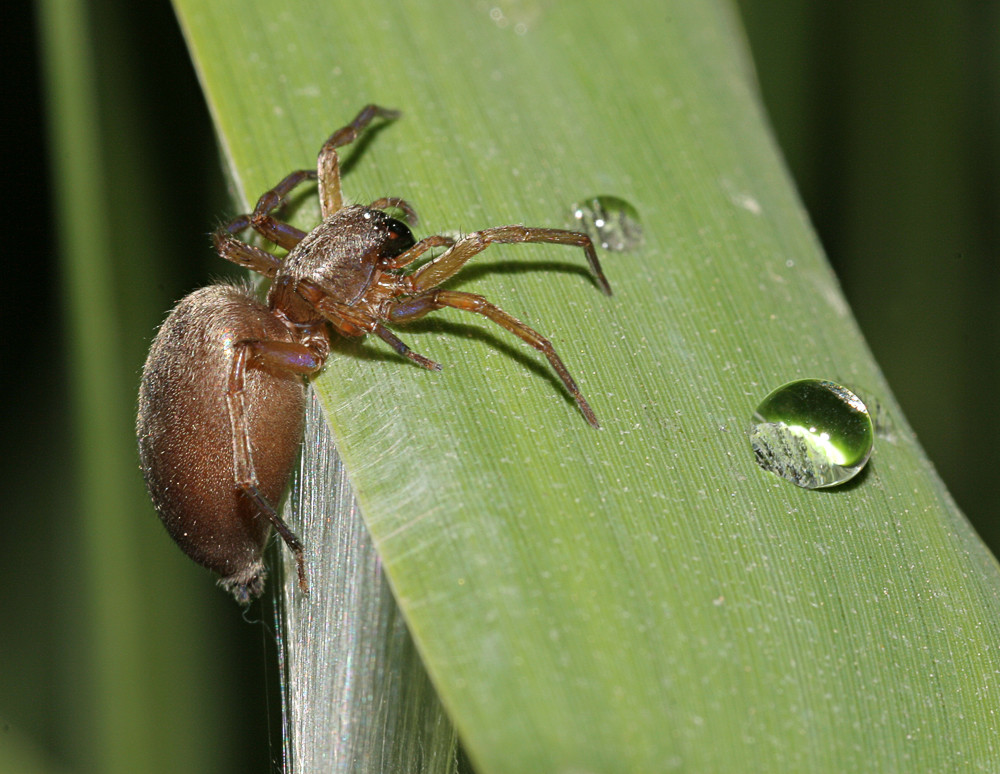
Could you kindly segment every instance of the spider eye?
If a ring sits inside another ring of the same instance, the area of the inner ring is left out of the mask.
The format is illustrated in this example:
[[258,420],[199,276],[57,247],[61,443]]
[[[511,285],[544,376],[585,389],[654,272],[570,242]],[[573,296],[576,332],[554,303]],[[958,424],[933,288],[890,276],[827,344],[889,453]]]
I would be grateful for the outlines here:
[[383,256],[389,257],[397,255],[415,244],[415,240],[409,228],[403,223],[390,218],[385,225],[384,238],[384,246],[382,252]]

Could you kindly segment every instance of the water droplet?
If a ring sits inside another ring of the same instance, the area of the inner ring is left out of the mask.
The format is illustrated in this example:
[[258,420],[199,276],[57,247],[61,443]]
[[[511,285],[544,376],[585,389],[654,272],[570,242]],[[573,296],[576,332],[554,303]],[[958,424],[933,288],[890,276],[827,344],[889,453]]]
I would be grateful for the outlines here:
[[805,379],[786,384],[770,393],[756,409],[749,437],[758,463],[763,468],[803,488],[812,489],[839,485],[851,479],[863,469],[872,452],[874,436],[872,419],[865,404],[850,390],[833,382],[816,379]]
[[636,249],[643,242],[643,230],[636,209],[624,199],[610,195],[601,195],[586,199],[572,206],[572,213],[578,227],[590,236],[592,240],[606,250],[620,252]]
[[881,439],[893,444],[896,444],[898,440],[898,427],[888,407],[876,398],[875,400],[870,398],[866,400],[872,419],[876,438]]

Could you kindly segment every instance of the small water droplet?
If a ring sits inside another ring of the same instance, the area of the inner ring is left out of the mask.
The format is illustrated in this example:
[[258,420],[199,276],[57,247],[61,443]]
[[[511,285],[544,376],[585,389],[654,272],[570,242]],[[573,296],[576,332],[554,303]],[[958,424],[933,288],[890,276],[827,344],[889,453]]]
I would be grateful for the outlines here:
[[609,251],[623,252],[635,249],[643,242],[643,229],[636,209],[624,199],[610,195],[601,195],[586,199],[572,205],[572,213],[578,227],[590,236],[594,242]]
[[812,489],[839,485],[851,479],[863,469],[871,454],[874,440],[874,431],[871,416],[863,401],[847,388],[833,382],[816,379],[805,379],[786,384],[770,393],[755,410],[750,439],[758,464],[763,468],[803,488]]
[[898,428],[888,407],[877,399],[868,398],[866,402],[872,417],[873,425],[876,437],[896,445],[898,439]]

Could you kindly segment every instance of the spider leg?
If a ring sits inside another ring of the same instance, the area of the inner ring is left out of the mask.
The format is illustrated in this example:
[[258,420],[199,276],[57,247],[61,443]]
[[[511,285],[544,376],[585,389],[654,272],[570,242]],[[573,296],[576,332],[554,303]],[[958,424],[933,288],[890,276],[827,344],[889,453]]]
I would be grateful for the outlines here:
[[324,220],[342,208],[343,204],[341,191],[339,159],[336,149],[355,141],[362,130],[377,116],[389,120],[399,117],[400,112],[371,104],[363,108],[351,123],[334,132],[326,141],[318,154],[316,176],[319,182],[318,186],[322,216]]
[[264,250],[240,241],[223,227],[214,232],[212,236],[214,246],[219,256],[229,261],[273,279],[281,265],[281,260],[276,256]]
[[550,341],[534,330],[479,295],[456,291],[432,289],[418,296],[398,299],[388,308],[387,317],[388,322],[404,322],[416,319],[432,311],[445,307],[449,307],[482,315],[514,334],[545,355],[568,391],[574,398],[588,423],[596,428],[600,427],[598,420],[561,359],[555,351]]
[[271,213],[283,204],[286,196],[302,182],[317,177],[314,170],[299,170],[288,175],[275,186],[260,197],[252,213],[238,216],[218,230],[230,234],[236,234],[248,228],[252,228],[267,239],[288,250],[294,248],[306,233],[274,218]]
[[410,264],[431,248],[445,246],[449,247],[455,244],[455,239],[442,235],[434,235],[421,240],[402,253],[382,263],[380,269],[391,270],[402,268]]
[[526,227],[515,225],[490,228],[469,234],[458,241],[449,249],[420,268],[410,276],[415,292],[427,291],[438,286],[456,273],[473,257],[495,243],[548,243],[583,247],[592,272],[601,290],[611,296],[611,288],[602,270],[590,237],[583,233],[559,229]]
[[429,370],[440,371],[443,367],[436,362],[414,352],[403,342],[390,331],[381,324],[377,324],[373,330],[374,333],[394,348],[397,353],[404,357]]
[[267,239],[288,250],[294,248],[305,235],[305,232],[274,218],[271,214],[281,206],[290,192],[304,181],[316,179],[316,172],[312,170],[298,170],[289,174],[271,189],[262,194],[249,217],[249,225]]
[[333,301],[318,288],[307,282],[299,284],[299,291],[324,317],[338,333],[346,337],[362,337],[367,333],[373,333],[387,343],[400,355],[429,370],[441,370],[441,365],[426,357],[414,352],[388,329],[372,316],[352,307]]
[[384,210],[389,208],[400,210],[404,215],[404,221],[411,227],[416,226],[418,222],[418,218],[415,209],[404,199],[397,197],[383,197],[370,203],[369,208]]
[[233,439],[235,484],[256,504],[260,511],[271,523],[295,557],[297,566],[299,587],[308,594],[308,586],[302,543],[262,493],[253,460],[253,455],[247,422],[244,391],[246,370],[250,361],[280,370],[304,374],[313,373],[322,367],[321,353],[315,352],[308,347],[294,342],[249,340],[237,342],[228,381],[226,399]]

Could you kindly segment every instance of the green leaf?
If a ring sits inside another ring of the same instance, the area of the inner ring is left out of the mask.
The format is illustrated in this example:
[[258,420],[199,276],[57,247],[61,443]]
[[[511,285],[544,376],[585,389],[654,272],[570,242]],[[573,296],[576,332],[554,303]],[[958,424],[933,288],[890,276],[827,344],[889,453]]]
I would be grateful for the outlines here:
[[[36,744],[38,764],[113,773],[217,770],[221,758],[216,730],[218,692],[211,689],[206,655],[170,637],[184,627],[197,627],[206,611],[197,597],[185,594],[196,586],[157,525],[138,470],[134,431],[135,390],[143,355],[133,331],[153,331],[162,314],[155,264],[177,244],[158,237],[156,190],[138,149],[145,138],[134,119],[138,104],[129,86],[135,71],[122,44],[124,23],[119,9],[60,0],[41,0],[37,6],[46,92],[58,237],[43,232],[42,256],[58,241],[60,316],[35,325],[29,335],[33,341],[62,326],[60,346],[34,345],[47,358],[46,378],[57,387],[52,396],[69,396],[69,409],[54,402],[35,404],[25,395],[24,406],[41,405],[46,415],[29,418],[47,451],[35,482],[17,481],[31,505],[16,509],[37,533],[37,551],[15,539],[30,578],[20,603],[34,622],[15,638],[38,652],[39,672],[50,682],[30,685],[34,704],[44,706],[42,734],[18,711],[8,717],[20,726],[14,736],[26,751]],[[48,490],[54,491],[59,507],[47,514]],[[163,734],[164,727],[186,741],[182,746]],[[66,363],[48,359],[64,351]],[[16,668],[11,681],[25,679]]]
[[[16,332],[44,359],[46,390],[30,378],[30,366],[13,383],[21,387],[11,424],[22,418],[45,452],[10,483],[21,493],[10,509],[26,532],[7,531],[27,581],[8,613],[12,621],[31,616],[11,640],[24,655],[3,654],[12,685],[25,684],[27,713],[9,687],[3,699],[19,758],[78,771],[133,772],[219,771],[220,761],[240,760],[223,742],[239,721],[226,717],[218,683],[226,668],[210,662],[219,653],[209,597],[157,523],[139,471],[134,432],[136,391],[146,343],[163,315],[178,269],[177,255],[193,242],[204,250],[204,236],[194,229],[190,239],[171,217],[149,145],[158,142],[139,118],[145,108],[135,86],[143,68],[128,56],[136,37],[134,21],[119,4],[41,0],[37,4],[51,156],[53,203],[59,234],[35,226],[42,239],[39,255],[30,263],[39,295],[29,330]],[[59,283],[48,283],[42,262],[50,254],[59,259]],[[0,755],[0,770],[19,770],[19,763]],[[19,449],[18,456],[34,457],[29,449]],[[168,24],[171,9],[159,9]],[[156,20],[154,8],[142,18]],[[195,630],[197,638],[176,635]],[[57,299],[61,314],[51,315]],[[194,202],[203,197],[186,190]]]
[[[317,385],[359,506],[425,667],[478,772],[990,770],[1000,765],[1000,735],[992,686],[1000,669],[1000,575],[997,564],[953,505],[913,437],[839,293],[767,129],[738,26],[725,3],[418,3],[366,6],[293,2],[273,8],[253,3],[176,1],[243,209],[291,169],[310,167],[323,140],[368,101],[402,109],[405,116],[346,152],[345,194],[357,202],[402,195],[419,209],[422,235],[509,223],[571,227],[571,204],[598,194],[618,196],[636,208],[645,236],[639,249],[600,255],[616,295],[598,293],[577,251],[553,246],[494,246],[449,285],[482,294],[550,337],[602,421],[600,432],[586,425],[544,360],[487,321],[449,310],[398,332],[415,350],[445,364],[441,373],[422,372],[375,341],[338,343]],[[773,387],[803,376],[844,382],[880,411],[881,436],[869,468],[856,483],[827,492],[799,490],[757,468],[745,433],[754,407]],[[316,223],[316,201],[309,195],[292,217],[299,226]],[[328,590],[316,586],[308,604],[321,605]]]

